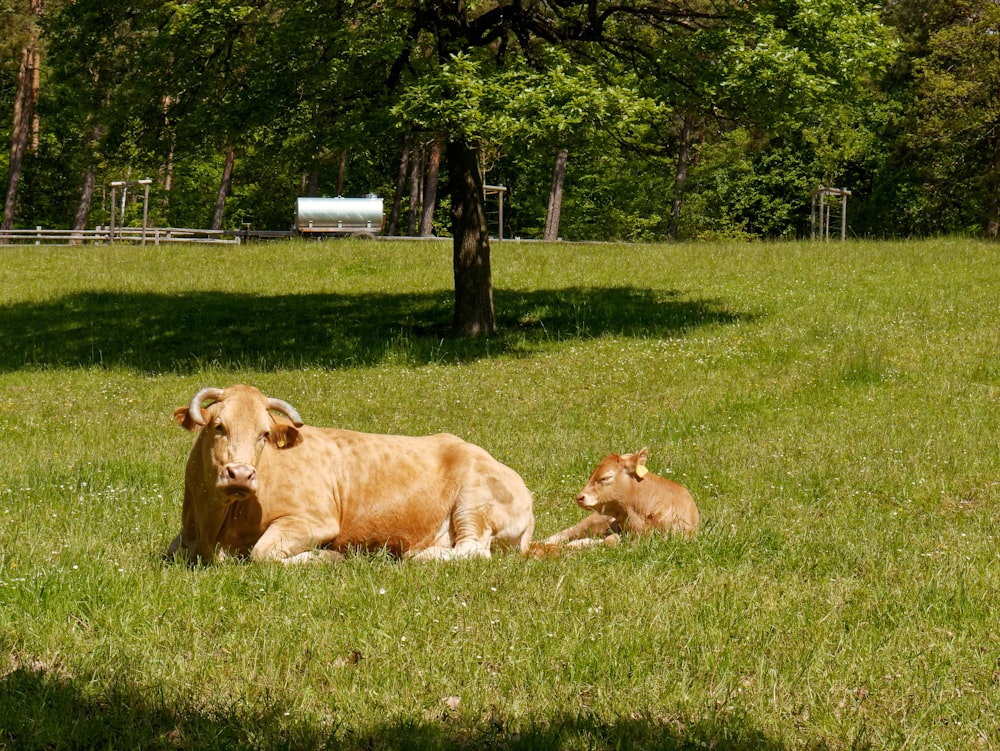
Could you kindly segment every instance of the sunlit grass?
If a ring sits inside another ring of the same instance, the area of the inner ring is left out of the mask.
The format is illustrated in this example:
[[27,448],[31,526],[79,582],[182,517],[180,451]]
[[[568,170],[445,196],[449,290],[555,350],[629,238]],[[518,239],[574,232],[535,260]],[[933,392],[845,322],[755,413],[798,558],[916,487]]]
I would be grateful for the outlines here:
[[[499,335],[471,342],[450,338],[450,249],[447,245],[346,242],[183,248],[6,248],[0,272],[0,705],[0,747],[23,748],[608,748],[993,748],[998,737],[997,624],[1000,374],[1000,250],[989,244],[939,240],[925,243],[642,246],[503,244],[493,248]],[[355,556],[334,567],[222,566],[200,570],[165,564],[159,556],[179,526],[183,465],[192,439],[169,418],[199,387],[244,381],[292,402],[310,423],[413,435],[447,430],[479,443],[520,472],[536,495],[537,537],[545,536],[580,518],[572,499],[603,454],[650,446],[650,467],[691,487],[705,524],[694,542],[656,539],[544,561],[507,557],[445,565],[401,563],[384,556]]]

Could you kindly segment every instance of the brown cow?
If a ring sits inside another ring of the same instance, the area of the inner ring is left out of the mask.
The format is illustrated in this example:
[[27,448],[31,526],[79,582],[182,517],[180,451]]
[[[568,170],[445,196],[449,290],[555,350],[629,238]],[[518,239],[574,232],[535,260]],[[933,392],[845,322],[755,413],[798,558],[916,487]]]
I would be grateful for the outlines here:
[[[168,555],[210,562],[231,555],[250,555],[253,560],[305,561],[320,547],[320,555],[333,558],[347,548],[386,549],[406,557],[429,559],[490,556],[493,545],[526,551],[533,531],[532,495],[516,472],[495,460],[484,449],[447,434],[419,437],[368,434],[344,430],[306,426],[290,403],[269,398],[253,387],[238,384],[225,390],[210,388],[199,391],[187,406],[174,411],[175,422],[197,434],[186,468],[181,531],[168,548]],[[283,414],[288,420],[271,415],[272,410]]]
[[543,544],[543,550],[552,551],[552,547],[568,543],[568,547],[580,547],[599,544],[616,545],[622,533],[644,535],[656,530],[681,534],[688,538],[694,537],[699,525],[699,512],[688,490],[675,482],[650,473],[646,467],[648,449],[644,448],[636,454],[611,454],[604,458],[591,475],[588,482],[576,499],[578,505],[593,512],[579,523],[546,539]]

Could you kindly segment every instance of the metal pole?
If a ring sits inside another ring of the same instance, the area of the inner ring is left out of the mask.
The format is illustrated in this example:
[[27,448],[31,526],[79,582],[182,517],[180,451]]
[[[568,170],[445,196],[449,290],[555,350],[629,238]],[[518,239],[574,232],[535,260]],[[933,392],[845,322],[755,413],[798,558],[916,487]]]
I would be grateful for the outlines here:
[[825,207],[824,216],[824,240],[829,243],[830,237],[830,226],[831,206],[831,202],[827,200],[830,196],[828,191],[824,191],[824,203]]
[[141,244],[144,246],[146,242],[147,227],[148,219],[148,203],[151,180],[148,178],[139,182],[144,185],[144,190],[142,228],[142,239]]
[[110,215],[109,240],[109,244],[114,244],[115,215],[117,211],[116,194],[116,183],[112,183],[111,188],[111,199],[110,203],[111,207]]
[[499,198],[499,219],[498,240],[502,242],[503,240],[503,235],[504,217],[503,212],[505,188],[500,185]]
[[820,188],[819,193],[819,236],[820,242],[826,239],[826,188]]
[[847,215],[847,199],[849,192],[847,189],[843,189],[842,196],[842,205],[841,209],[842,213],[841,218],[841,240],[843,243],[846,239]]
[[814,191],[811,197],[810,226],[810,240],[814,242],[816,233],[816,195]]

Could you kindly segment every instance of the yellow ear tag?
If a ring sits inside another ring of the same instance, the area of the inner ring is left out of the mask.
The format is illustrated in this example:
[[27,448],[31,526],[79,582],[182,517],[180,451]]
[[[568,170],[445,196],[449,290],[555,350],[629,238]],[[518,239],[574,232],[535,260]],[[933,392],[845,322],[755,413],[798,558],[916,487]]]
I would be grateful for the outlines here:
[[649,472],[645,465],[637,465],[635,470],[635,474],[640,480]]
[[286,440],[284,436],[280,436],[277,440],[277,444],[278,448],[284,448],[286,444]]

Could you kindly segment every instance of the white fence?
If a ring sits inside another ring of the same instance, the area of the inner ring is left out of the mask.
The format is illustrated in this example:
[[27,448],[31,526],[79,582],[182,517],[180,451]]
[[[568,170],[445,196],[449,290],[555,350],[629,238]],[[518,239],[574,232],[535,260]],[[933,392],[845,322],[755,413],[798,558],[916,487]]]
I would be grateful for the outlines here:
[[34,229],[0,230],[0,244],[34,244],[38,245],[61,244],[108,244],[121,242],[158,245],[162,243],[209,243],[240,244],[242,235],[240,231],[161,227],[138,228],[126,227],[115,227],[112,233],[109,227],[98,227],[92,230],[75,230],[45,229],[38,227]]

